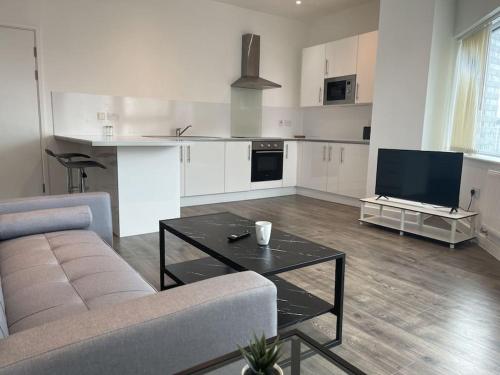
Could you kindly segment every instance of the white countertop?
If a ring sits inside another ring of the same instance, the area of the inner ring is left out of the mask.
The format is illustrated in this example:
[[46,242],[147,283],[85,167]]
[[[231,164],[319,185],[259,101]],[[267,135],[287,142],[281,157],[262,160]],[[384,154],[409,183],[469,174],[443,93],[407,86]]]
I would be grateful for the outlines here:
[[207,142],[218,141],[248,141],[271,140],[294,141],[320,142],[363,144],[368,145],[370,140],[338,139],[312,138],[291,138],[269,137],[253,138],[255,137],[241,138],[219,137],[204,137],[190,136],[178,138],[171,136],[127,136],[79,135],[55,135],[55,139],[59,140],[89,145],[96,147],[117,147],[140,146],[158,146],[171,147],[189,144],[190,143],[203,141]]
[[182,144],[186,144],[186,141],[167,138],[154,138],[138,136],[122,136],[76,135],[55,135],[54,137],[59,140],[83,144],[89,145],[95,147],[116,147],[143,146],[166,147],[172,147],[179,146]]

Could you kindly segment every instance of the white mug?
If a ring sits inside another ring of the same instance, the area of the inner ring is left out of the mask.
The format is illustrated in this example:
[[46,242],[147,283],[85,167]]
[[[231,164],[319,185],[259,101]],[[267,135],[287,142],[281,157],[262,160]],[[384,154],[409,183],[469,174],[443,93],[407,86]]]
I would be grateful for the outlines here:
[[271,222],[265,221],[257,221],[255,224],[257,241],[258,245],[263,246],[265,246],[269,244],[271,234],[272,224]]

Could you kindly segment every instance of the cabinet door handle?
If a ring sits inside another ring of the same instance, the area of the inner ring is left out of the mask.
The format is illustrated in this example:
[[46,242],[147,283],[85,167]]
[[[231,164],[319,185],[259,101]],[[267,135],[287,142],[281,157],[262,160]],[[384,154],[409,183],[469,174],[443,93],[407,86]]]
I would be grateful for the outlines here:
[[251,145],[248,145],[248,161],[252,160],[251,159]]
[[344,159],[344,147],[341,147],[341,156],[340,154],[341,163],[343,163]]
[[187,162],[189,163],[191,162],[191,158],[190,147],[192,147],[188,145],[187,148]]
[[183,163],[183,146],[181,146],[179,147],[180,151],[180,162]]
[[325,76],[328,76],[329,72],[329,61],[327,58],[325,61]]
[[285,146],[285,158],[288,159],[288,149],[289,145],[287,143]]
[[318,101],[321,105],[322,101],[322,88],[320,86],[319,90],[319,94]]
[[326,161],[326,146],[323,146],[323,161]]
[[359,83],[356,83],[356,93],[355,95],[356,101],[359,100]]
[[328,161],[331,161],[332,159],[332,146],[329,146],[329,148]]

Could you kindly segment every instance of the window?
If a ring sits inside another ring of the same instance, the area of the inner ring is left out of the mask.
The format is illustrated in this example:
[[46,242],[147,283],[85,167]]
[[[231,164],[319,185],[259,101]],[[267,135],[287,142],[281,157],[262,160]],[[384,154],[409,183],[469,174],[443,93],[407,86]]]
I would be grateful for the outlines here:
[[474,148],[477,153],[482,154],[496,156],[500,156],[500,28],[496,28],[491,32],[490,36],[485,78],[483,92],[477,126],[474,137]]

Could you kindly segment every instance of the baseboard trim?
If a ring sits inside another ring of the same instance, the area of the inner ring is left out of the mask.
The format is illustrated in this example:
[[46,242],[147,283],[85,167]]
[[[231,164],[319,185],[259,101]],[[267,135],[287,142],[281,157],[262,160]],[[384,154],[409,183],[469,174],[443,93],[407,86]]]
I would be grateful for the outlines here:
[[308,197],[326,201],[347,205],[355,207],[360,207],[360,203],[359,199],[339,195],[301,187],[296,187],[296,194],[301,195]]
[[285,188],[278,188],[255,190],[241,192],[227,193],[208,195],[185,197],[181,197],[181,207],[185,207],[209,204],[221,203],[245,200],[259,199],[283,196],[296,194],[296,187],[287,187]]
[[478,243],[481,248],[482,248],[495,258],[500,261],[500,245],[498,242],[494,241],[487,236],[487,235],[480,233],[477,238],[478,238]]

